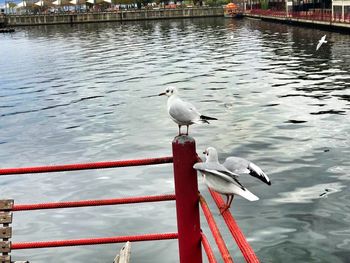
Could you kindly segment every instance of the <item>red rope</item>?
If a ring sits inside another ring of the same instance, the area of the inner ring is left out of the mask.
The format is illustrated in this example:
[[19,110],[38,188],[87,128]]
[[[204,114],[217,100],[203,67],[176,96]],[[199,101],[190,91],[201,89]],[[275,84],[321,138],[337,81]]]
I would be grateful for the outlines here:
[[139,197],[131,197],[114,199],[96,200],[90,200],[72,201],[62,202],[50,203],[28,204],[14,204],[12,211],[36,210],[41,209],[45,209],[68,208],[74,207],[97,206],[112,205],[123,204],[136,203],[147,202],[151,202],[166,201],[175,200],[175,194],[168,194],[166,195],[145,196]]
[[[235,240],[245,259],[247,263],[259,263],[259,260],[256,255],[254,251],[249,244],[246,239],[244,235],[241,231],[239,227],[228,209],[222,215],[232,235]],[[209,189],[210,192],[218,208],[222,207],[226,204],[225,203],[222,198],[221,195]]]
[[171,163],[173,159],[172,157],[161,157],[159,158],[140,159],[132,160],[111,161],[105,162],[98,162],[88,163],[72,164],[58,165],[46,166],[32,167],[14,168],[10,168],[0,169],[0,175],[21,174],[34,173],[38,173],[57,172],[79,170],[94,169],[98,169],[120,167],[150,165],[167,163]]
[[222,257],[224,261],[224,263],[233,263],[233,260],[228,250],[224,241],[218,228],[211,212],[204,198],[200,195],[199,199],[202,209],[207,221],[214,238]]
[[33,242],[11,243],[11,250],[22,249],[44,248],[55,247],[74,246],[89,245],[93,245],[113,243],[120,243],[130,241],[130,242],[145,241],[161,240],[172,239],[178,239],[178,233],[163,233],[159,234],[150,234],[130,236],[119,236],[113,237],[93,238],[84,239],[68,240],[44,241],[37,242]]
[[215,256],[207,239],[207,238],[203,232],[201,234],[202,240],[202,244],[206,253],[209,263],[217,263]]

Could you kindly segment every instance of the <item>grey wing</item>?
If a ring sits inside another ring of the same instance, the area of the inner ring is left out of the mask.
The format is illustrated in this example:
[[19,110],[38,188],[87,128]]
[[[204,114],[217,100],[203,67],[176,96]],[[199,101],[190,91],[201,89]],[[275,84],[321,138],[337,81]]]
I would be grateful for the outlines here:
[[228,157],[223,164],[223,166],[229,170],[234,173],[241,174],[249,174],[249,172],[250,172],[248,168],[249,162],[248,160],[238,157]]
[[244,190],[245,188],[237,179],[238,175],[229,171],[224,167],[220,164],[210,163],[196,163],[193,168],[203,173],[209,173],[213,175],[215,175],[221,178],[222,179],[232,183],[238,186],[242,189]]
[[169,109],[169,113],[171,117],[177,120],[182,123],[186,124],[190,124],[197,121],[198,120],[200,115],[193,105],[189,103],[185,102],[181,100],[179,100],[174,103],[173,103]]
[[226,168],[232,172],[240,174],[250,174],[250,175],[259,179],[269,185],[271,185],[271,181],[265,173],[260,167],[253,163],[243,158],[237,157],[228,157],[223,164]]

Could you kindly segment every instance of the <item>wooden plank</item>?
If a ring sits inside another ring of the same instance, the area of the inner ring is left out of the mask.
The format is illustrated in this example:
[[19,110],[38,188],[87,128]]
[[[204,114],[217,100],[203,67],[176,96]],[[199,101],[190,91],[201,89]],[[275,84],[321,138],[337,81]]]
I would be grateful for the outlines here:
[[128,263],[130,262],[131,250],[131,243],[128,241],[122,248],[119,253],[115,258],[113,262],[114,263]]
[[0,210],[4,211],[5,210],[10,210],[12,209],[14,204],[14,200],[10,199],[6,200],[0,200]]
[[9,241],[0,241],[0,253],[7,253],[11,252],[11,242]]
[[7,255],[0,255],[0,263],[11,263],[11,256]]
[[8,239],[12,237],[12,227],[0,227],[0,238],[4,239]]
[[13,216],[12,212],[0,212],[0,224],[7,224],[12,223],[12,220]]

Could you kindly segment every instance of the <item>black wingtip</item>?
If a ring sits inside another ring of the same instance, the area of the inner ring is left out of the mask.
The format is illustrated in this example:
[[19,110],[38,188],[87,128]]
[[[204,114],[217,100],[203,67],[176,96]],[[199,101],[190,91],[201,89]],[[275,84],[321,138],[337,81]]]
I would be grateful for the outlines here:
[[269,185],[271,185],[271,181],[269,181],[264,177],[260,175],[261,174],[255,172],[254,170],[250,170],[250,175],[259,179],[265,183]]
[[200,119],[205,120],[219,120],[216,118],[207,116],[203,115],[202,116],[201,114]]

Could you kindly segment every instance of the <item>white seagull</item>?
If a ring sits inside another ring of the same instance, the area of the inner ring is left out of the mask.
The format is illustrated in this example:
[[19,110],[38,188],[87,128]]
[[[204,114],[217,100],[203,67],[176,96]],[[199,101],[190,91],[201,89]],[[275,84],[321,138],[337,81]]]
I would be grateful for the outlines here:
[[324,39],[326,39],[326,35],[324,35],[319,41],[316,48],[316,51],[320,48],[323,43],[327,43],[328,42]]
[[181,135],[181,126],[186,125],[187,129],[186,136],[188,133],[189,125],[201,123],[209,123],[208,119],[209,120],[217,120],[217,119],[200,114],[192,104],[184,101],[178,96],[178,90],[174,87],[169,87],[162,93],[158,94],[159,97],[164,95],[168,97],[167,104],[168,113],[173,121],[178,124],[179,130],[179,135]]
[[252,193],[241,184],[238,180],[238,174],[232,172],[219,163],[216,149],[212,147],[208,147],[204,153],[206,154],[206,162],[204,163],[199,162],[194,165],[193,168],[199,171],[203,174],[205,184],[210,188],[215,191],[222,194],[226,195],[226,202],[225,206],[220,208],[220,212],[222,213],[230,208],[234,195],[239,195],[246,199],[250,201],[256,201],[260,199]]
[[239,174],[250,174],[250,175],[259,179],[269,185],[271,185],[271,181],[263,170],[255,164],[243,158],[237,157],[235,157],[231,156],[233,157],[228,157],[223,164],[228,170],[234,173]]

